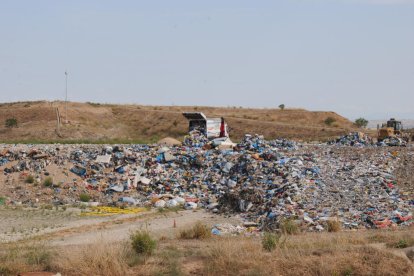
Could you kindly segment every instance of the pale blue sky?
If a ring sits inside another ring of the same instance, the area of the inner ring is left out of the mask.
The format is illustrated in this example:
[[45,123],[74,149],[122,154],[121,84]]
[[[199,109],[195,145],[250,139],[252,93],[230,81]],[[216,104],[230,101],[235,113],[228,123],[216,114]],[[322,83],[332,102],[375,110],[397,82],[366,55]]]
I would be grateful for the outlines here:
[[66,67],[69,72],[69,99],[73,101],[88,101],[114,103],[134,103],[160,105],[193,105],[275,107],[282,103],[292,107],[301,107],[312,110],[332,110],[352,119],[361,116],[369,118],[386,118],[392,116],[403,118],[414,118],[414,0],[333,0],[213,1],[178,1],[137,1],[73,0],[69,1],[45,0],[32,1],[0,0],[0,102],[43,99],[52,100],[64,98],[64,74]]

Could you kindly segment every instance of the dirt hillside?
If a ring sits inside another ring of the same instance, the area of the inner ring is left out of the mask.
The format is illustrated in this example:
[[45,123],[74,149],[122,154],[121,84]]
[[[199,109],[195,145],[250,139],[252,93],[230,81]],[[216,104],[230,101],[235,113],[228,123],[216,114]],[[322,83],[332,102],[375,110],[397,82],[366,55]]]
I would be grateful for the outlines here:
[[[185,111],[198,111],[203,112],[209,117],[225,117],[229,124],[231,137],[235,140],[241,139],[245,133],[257,133],[262,134],[268,139],[280,137],[299,140],[325,140],[348,132],[354,129],[352,122],[333,112],[313,112],[301,109],[256,109],[232,107],[224,108],[206,107],[119,105],[90,103],[68,103],[68,122],[65,124],[65,106],[63,102],[53,102],[39,101],[37,102],[28,102],[6,103],[0,104],[0,142],[99,142],[126,143],[153,142],[165,137],[173,137],[181,140],[186,135],[187,127],[187,122],[181,113]],[[14,117],[17,121],[17,127],[7,128],[5,124],[6,120]],[[59,133],[57,129],[57,121],[56,108],[59,110],[62,123]],[[333,118],[333,123],[328,126],[324,121],[329,117]]]

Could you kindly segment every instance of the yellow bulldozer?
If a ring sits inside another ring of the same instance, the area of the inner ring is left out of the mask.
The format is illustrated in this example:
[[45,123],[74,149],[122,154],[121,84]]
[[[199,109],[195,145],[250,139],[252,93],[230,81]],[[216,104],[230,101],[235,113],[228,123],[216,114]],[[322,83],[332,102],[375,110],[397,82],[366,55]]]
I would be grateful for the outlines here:
[[398,121],[394,119],[396,118],[391,118],[391,119],[387,121],[387,123],[382,124],[381,129],[378,124],[378,141],[380,142],[388,138],[399,138],[405,140],[407,143],[410,139],[410,138],[408,134],[404,133],[403,125],[402,125],[401,121]]

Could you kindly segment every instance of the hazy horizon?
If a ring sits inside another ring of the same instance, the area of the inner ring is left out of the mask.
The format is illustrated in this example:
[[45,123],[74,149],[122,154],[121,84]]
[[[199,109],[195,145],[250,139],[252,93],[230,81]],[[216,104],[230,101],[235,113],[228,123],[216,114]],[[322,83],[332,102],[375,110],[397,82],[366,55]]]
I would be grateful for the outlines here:
[[402,119],[414,119],[414,0],[317,0],[301,1],[297,0],[252,2],[248,1],[213,1],[205,2],[183,1],[86,1],[59,2],[47,0],[43,1],[3,1],[0,13],[0,32],[2,39],[0,46],[0,102],[35,100],[65,100],[65,69],[69,72],[69,101],[155,105],[239,106],[257,108],[276,108],[282,103],[289,107],[335,112],[352,120],[358,117],[370,119],[385,119],[391,117]]

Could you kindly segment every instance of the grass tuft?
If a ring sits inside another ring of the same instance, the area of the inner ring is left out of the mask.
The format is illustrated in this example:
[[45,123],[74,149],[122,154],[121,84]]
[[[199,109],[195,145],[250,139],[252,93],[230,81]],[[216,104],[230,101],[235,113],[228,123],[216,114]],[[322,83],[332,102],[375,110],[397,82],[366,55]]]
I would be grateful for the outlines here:
[[53,184],[53,179],[51,177],[47,177],[43,182],[43,186],[46,187],[51,187]]
[[34,182],[34,177],[32,175],[28,175],[25,180],[25,182],[29,184],[33,184]]
[[90,195],[86,194],[87,193],[82,193],[81,195],[80,193],[79,199],[80,197],[80,201],[85,202],[89,202],[90,200]]
[[139,230],[131,234],[130,238],[131,242],[133,248],[137,254],[148,255],[152,255],[156,247],[156,240],[153,239],[147,231],[146,231]]
[[292,235],[300,233],[298,225],[296,223],[293,219],[282,219],[279,225],[280,229],[283,234]]
[[326,227],[328,232],[339,232],[341,229],[341,223],[337,220],[328,220],[326,223]]
[[212,235],[210,229],[205,225],[199,221],[193,227],[189,229],[184,229],[180,231],[179,237],[182,239],[206,239],[211,237]]
[[273,251],[274,250],[279,246],[281,237],[281,234],[277,233],[273,233],[265,232],[263,237],[262,240],[262,245],[263,249],[269,252]]

